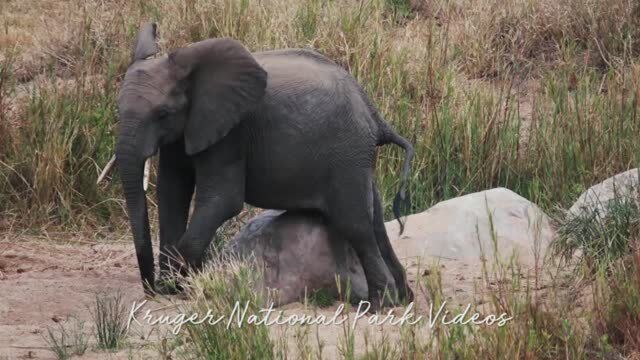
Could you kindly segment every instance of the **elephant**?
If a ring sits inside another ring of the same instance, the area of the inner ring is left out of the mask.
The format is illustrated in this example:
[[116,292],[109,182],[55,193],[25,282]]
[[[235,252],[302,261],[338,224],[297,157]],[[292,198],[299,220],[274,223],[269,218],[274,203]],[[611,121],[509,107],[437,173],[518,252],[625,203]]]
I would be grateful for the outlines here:
[[[402,223],[400,213],[410,205],[407,183],[414,151],[411,144],[382,119],[359,84],[346,70],[316,51],[305,49],[282,49],[250,53],[239,41],[227,38],[208,39],[171,51],[167,56],[155,56],[158,52],[155,23],[146,23],[139,30],[132,60],[122,81],[117,100],[119,123],[115,151],[143,288],[148,295],[170,292],[164,286],[172,269],[197,270],[201,268],[209,245],[219,227],[242,210],[245,203],[260,208],[287,210],[315,210],[323,215],[332,232],[351,244],[363,266],[372,304],[386,305],[414,298],[404,271],[390,244],[383,222],[383,208],[374,177],[377,146],[393,143],[405,150],[400,186],[393,205],[395,217]],[[159,260],[160,276],[156,283],[146,198],[142,183],[145,161],[159,152],[157,180],[160,249]],[[189,216],[192,200],[195,206]]]

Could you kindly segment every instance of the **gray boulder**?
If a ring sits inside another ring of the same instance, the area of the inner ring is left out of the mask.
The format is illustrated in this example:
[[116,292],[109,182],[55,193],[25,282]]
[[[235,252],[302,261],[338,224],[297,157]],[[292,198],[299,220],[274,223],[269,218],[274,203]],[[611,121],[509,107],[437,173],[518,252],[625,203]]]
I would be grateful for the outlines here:
[[[408,216],[404,234],[398,237],[398,225],[395,220],[385,223],[394,251],[406,267],[419,263],[423,266],[431,265],[436,257],[474,261],[480,261],[481,256],[490,261],[497,249],[499,258],[503,260],[515,253],[521,265],[538,265],[554,235],[549,218],[533,203],[506,188],[496,188],[459,197],[441,202],[424,212]],[[343,239],[330,239],[327,228],[321,216],[311,212],[287,212],[268,210],[250,220],[228,245],[231,251],[244,256],[253,256],[264,269],[264,286],[279,290],[279,305],[299,300],[316,289],[326,289],[336,296],[335,274],[339,274],[344,286],[347,279],[351,282],[351,300],[367,299],[367,285],[363,270],[354,250]]]
[[368,289],[364,272],[356,254],[350,245],[340,239],[330,239],[324,220],[319,214],[311,212],[290,212],[267,210],[250,220],[228,244],[228,251],[241,256],[253,256],[263,271],[264,287],[278,290],[276,302],[280,305],[302,300],[306,295],[310,295],[315,291],[322,289],[337,297],[338,293],[336,281],[336,274],[340,279],[343,292],[349,281],[351,286],[350,299],[355,302],[367,299]]
[[404,234],[398,237],[398,226],[396,222],[387,222],[387,230],[393,247],[398,257],[406,262],[410,259],[412,263],[421,262],[423,266],[432,264],[434,258],[441,257],[452,259],[478,259],[482,257],[492,261],[497,250],[497,258],[505,260],[515,253],[521,265],[536,265],[535,261],[541,259],[554,236],[549,217],[534,204],[517,194],[505,188],[496,188],[451,199],[437,204],[424,212],[408,216]]
[[616,175],[605,180],[600,183],[593,186],[583,193],[571,207],[568,212],[568,216],[574,217],[586,214],[591,214],[595,213],[598,219],[602,219],[607,216],[609,205],[616,199],[630,199],[637,201],[639,198],[638,190],[639,186],[638,169],[636,168]]

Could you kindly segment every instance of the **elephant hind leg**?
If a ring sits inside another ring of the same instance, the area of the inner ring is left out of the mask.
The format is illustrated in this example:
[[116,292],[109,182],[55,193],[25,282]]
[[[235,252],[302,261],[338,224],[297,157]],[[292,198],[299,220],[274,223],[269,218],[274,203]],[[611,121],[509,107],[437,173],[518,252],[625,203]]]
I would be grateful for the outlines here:
[[331,189],[331,198],[329,202],[326,215],[332,236],[349,241],[356,253],[363,267],[368,286],[369,298],[371,305],[371,310],[375,311],[382,306],[394,304],[397,297],[397,290],[394,278],[380,252],[373,229],[373,207],[371,173],[368,169],[357,169],[355,173],[341,174]]
[[381,254],[392,274],[395,280],[398,290],[399,300],[411,302],[414,298],[413,293],[407,282],[405,270],[396,255],[391,245],[384,225],[383,210],[379,192],[374,182],[372,185],[373,197],[373,209],[374,213],[373,220],[373,226],[376,240]]

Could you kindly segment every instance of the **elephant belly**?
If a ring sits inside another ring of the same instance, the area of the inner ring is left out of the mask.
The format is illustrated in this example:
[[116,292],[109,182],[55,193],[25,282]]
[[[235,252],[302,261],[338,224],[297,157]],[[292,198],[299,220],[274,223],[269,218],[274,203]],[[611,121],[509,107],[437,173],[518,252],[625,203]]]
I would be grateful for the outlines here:
[[322,165],[311,161],[304,163],[304,157],[294,153],[289,156],[297,158],[286,158],[281,161],[265,160],[269,153],[263,153],[253,157],[254,161],[248,161],[245,191],[246,202],[250,204],[261,208],[289,210],[302,209],[324,209],[326,188],[328,173],[322,169]]

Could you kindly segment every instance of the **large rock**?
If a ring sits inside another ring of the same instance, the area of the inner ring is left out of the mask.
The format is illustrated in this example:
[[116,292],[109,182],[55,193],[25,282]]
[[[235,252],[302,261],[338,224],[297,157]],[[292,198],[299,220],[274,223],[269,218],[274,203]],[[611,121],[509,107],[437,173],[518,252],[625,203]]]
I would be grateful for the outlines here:
[[[502,259],[508,258],[515,252],[521,265],[536,265],[534,261],[541,258],[554,235],[549,219],[537,206],[511,191],[503,188],[497,188],[444,201],[421,213],[408,216],[404,234],[398,237],[398,225],[396,221],[385,223],[394,250],[405,266],[420,262],[425,266],[431,265],[436,257],[474,261],[480,261],[481,257],[492,261],[495,248]],[[336,294],[335,273],[343,280],[349,279],[351,283],[351,300],[367,299],[367,287],[364,273],[355,253],[350,246],[340,239],[329,239],[327,228],[321,216],[313,213],[287,212],[269,210],[252,219],[230,242],[230,248],[238,254],[253,255],[263,265],[266,287],[279,289],[280,305],[296,301],[316,289],[325,288]]]
[[639,186],[638,169],[636,168],[616,175],[605,180],[600,183],[593,186],[583,193],[571,207],[568,213],[569,216],[579,216],[583,214],[591,214],[595,213],[601,219],[606,217],[610,203],[616,199],[624,198],[637,200],[639,197],[638,190]]
[[368,289],[363,269],[352,247],[339,239],[330,239],[323,218],[318,214],[311,212],[288,212],[267,210],[250,220],[229,243],[229,250],[243,256],[253,255],[263,269],[264,285],[271,289],[278,289],[277,301],[280,305],[301,300],[314,291],[321,289],[327,290],[332,296],[337,296],[336,273],[340,278],[344,290],[349,280],[351,286],[350,299],[355,302],[367,299]]
[[404,234],[398,237],[398,226],[396,222],[387,222],[387,231],[397,255],[402,260],[422,261],[424,265],[430,265],[434,257],[443,257],[452,259],[477,258],[483,257],[492,260],[496,249],[500,259],[504,260],[515,253],[521,265],[531,265],[544,254],[554,235],[549,218],[534,204],[506,188],[496,188],[489,190],[470,194],[438,203],[426,211],[418,214],[408,216]]

